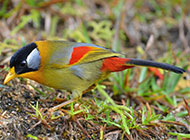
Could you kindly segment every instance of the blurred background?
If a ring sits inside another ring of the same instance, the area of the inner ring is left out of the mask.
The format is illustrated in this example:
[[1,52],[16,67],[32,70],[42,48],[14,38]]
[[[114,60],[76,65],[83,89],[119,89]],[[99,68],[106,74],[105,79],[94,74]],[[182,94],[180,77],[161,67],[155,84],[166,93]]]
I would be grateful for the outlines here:
[[[106,87],[106,91],[109,95],[117,104],[129,107],[133,112],[128,113],[132,116],[127,117],[126,121],[121,120],[120,113],[114,111],[110,109],[99,94],[93,91],[93,97],[90,98],[80,106],[75,105],[73,108],[80,111],[76,113],[82,119],[77,122],[67,114],[71,110],[69,105],[67,113],[63,112],[66,116],[58,118],[53,122],[47,115],[44,108],[49,108],[55,105],[55,96],[66,99],[69,98],[61,91],[55,91],[25,79],[15,79],[10,82],[8,86],[3,85],[3,80],[8,70],[8,65],[10,58],[14,52],[23,46],[34,41],[41,40],[62,40],[91,43],[115,50],[129,57],[154,60],[176,65],[185,68],[189,73],[190,57],[190,0],[0,0],[0,94],[0,130],[0,138],[6,138],[8,133],[15,138],[20,138],[25,139],[27,136],[34,139],[56,138],[60,139],[64,138],[91,139],[91,133],[94,139],[102,139],[111,135],[110,139],[114,139],[115,135],[118,134],[117,138],[136,139],[165,139],[172,138],[176,139],[189,138],[190,127],[190,107],[187,102],[190,102],[190,76],[186,74],[182,76],[170,73],[165,73],[162,77],[154,71],[143,69],[135,69],[113,74],[110,79],[101,83]],[[36,110],[34,106],[38,107],[38,100],[41,113],[47,117],[41,118],[34,114]],[[128,111],[122,110],[125,117]],[[83,120],[83,128],[79,122]],[[129,136],[128,128],[132,132]],[[8,118],[14,117],[13,121]],[[76,132],[77,136],[71,133]],[[64,119],[64,128],[62,125]]]

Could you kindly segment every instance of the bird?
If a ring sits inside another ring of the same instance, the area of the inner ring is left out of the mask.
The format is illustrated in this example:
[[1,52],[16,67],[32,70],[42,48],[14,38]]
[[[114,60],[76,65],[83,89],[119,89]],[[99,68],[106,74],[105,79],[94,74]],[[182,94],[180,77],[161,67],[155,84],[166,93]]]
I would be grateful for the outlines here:
[[84,92],[90,89],[98,82],[108,77],[110,73],[122,71],[126,69],[132,68],[135,66],[140,66],[160,68],[166,70],[181,74],[186,71],[182,68],[165,63],[155,62],[154,61],[123,57],[123,55],[110,49],[106,48],[96,45],[88,43],[80,43],[65,41],[44,40],[42,41],[35,41],[21,48],[11,57],[10,62],[10,69],[4,81],[4,84],[8,83],[11,79],[18,77],[27,78],[35,81],[41,84],[58,89],[63,89],[68,91],[72,93],[72,99],[77,99],[81,97]]

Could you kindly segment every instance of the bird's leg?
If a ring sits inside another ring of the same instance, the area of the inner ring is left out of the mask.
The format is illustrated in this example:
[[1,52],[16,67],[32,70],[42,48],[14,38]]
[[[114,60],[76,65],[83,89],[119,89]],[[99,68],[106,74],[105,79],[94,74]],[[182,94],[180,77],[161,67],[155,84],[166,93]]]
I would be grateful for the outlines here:
[[72,103],[73,102],[81,98],[82,96],[82,92],[80,92],[76,90],[77,91],[72,91],[71,99],[60,104],[53,107],[49,109],[50,114],[51,113],[55,111],[60,109],[65,106]]
[[82,95],[90,91],[96,87],[98,85],[94,84],[89,87],[89,88],[82,92]]
[[78,100],[81,99],[82,95],[87,92],[92,90],[92,89],[96,87],[96,84],[94,84],[91,86],[86,90],[82,92],[77,90],[72,91],[71,99],[67,101],[53,107],[48,110],[51,112],[53,112],[67,105],[72,103],[73,102]]
[[77,90],[73,90],[72,92],[71,99],[73,99],[77,100],[81,98],[83,94],[83,92]]

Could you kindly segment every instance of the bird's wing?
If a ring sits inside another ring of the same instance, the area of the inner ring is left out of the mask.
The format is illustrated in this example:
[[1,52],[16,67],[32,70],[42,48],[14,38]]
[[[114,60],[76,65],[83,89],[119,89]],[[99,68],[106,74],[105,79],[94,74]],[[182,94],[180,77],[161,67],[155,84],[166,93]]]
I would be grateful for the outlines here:
[[88,63],[94,61],[99,60],[105,58],[117,56],[120,56],[120,54],[112,51],[113,50],[106,49],[101,47],[89,46],[77,46],[79,47],[74,47],[73,50],[69,64],[71,65],[76,64]]
[[[110,57],[118,56],[122,55],[120,54],[115,52],[109,49],[108,49],[91,44],[83,43],[76,43],[75,45],[68,47],[68,50],[72,49],[73,50],[68,52],[70,52],[69,56],[68,54],[66,55],[70,57],[66,65],[65,61],[65,57],[60,58],[60,57],[55,61],[53,62],[52,66],[55,68],[60,68],[69,67],[74,65],[78,65],[86,63],[88,63],[102,59]],[[63,62],[65,63],[60,63]]]

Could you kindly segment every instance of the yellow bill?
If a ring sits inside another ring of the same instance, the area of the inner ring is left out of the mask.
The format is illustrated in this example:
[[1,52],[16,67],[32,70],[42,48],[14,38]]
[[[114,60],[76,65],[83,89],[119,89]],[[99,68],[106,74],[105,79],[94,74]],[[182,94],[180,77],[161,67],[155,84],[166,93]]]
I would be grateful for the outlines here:
[[8,83],[9,81],[18,76],[17,75],[15,72],[15,68],[13,66],[9,71],[9,72],[6,77],[4,81],[4,84]]

